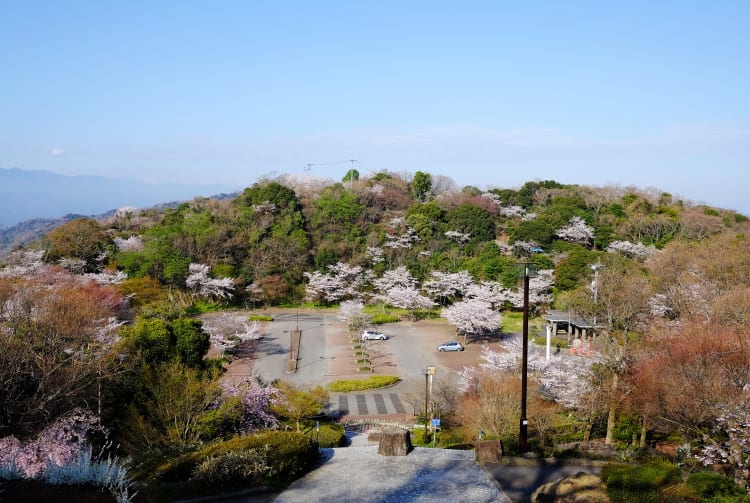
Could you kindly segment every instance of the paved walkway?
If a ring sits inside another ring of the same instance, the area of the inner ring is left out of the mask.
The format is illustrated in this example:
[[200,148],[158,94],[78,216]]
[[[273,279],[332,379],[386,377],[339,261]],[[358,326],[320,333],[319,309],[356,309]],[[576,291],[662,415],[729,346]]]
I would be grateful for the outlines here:
[[346,448],[322,449],[323,459],[322,464],[275,497],[274,503],[328,502],[333,503],[366,502],[391,503],[440,503],[459,500],[463,503],[510,502],[493,480],[475,460],[473,451],[458,451],[442,449],[416,448],[406,456],[382,456],[377,453],[378,445],[368,443],[364,435],[354,434],[352,438],[352,445]]

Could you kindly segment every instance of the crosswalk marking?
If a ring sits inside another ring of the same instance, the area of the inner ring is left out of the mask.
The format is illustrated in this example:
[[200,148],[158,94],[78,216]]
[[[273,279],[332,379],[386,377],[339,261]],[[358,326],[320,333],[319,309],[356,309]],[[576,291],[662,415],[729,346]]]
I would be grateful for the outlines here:
[[365,395],[358,394],[357,396],[356,394],[357,407],[360,415],[368,415],[368,408]]
[[343,416],[347,416],[351,415],[358,416],[390,415],[395,414],[406,414],[406,409],[400,397],[397,393],[372,393],[370,394],[356,394],[352,395],[340,394],[331,401],[329,413],[334,415]]
[[376,394],[378,395],[374,395],[374,399],[377,411],[378,414],[383,415],[388,414],[387,410],[384,397],[380,394]]

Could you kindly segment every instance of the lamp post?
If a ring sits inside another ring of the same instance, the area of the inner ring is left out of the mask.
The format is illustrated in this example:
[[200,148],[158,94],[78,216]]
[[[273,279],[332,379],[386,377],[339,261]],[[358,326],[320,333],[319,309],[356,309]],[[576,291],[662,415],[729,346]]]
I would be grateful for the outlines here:
[[430,388],[431,378],[436,372],[436,367],[432,366],[429,366],[422,369],[422,373],[425,377],[425,393],[424,416],[424,442],[427,443],[428,439],[428,433],[429,417],[428,413],[430,392]]
[[529,306],[529,283],[530,277],[536,276],[536,269],[534,265],[526,262],[519,265],[523,266],[523,314],[522,337],[522,379],[521,402],[521,412],[519,434],[519,451],[523,453],[528,452],[528,430],[527,407],[527,380],[528,358],[528,328]]

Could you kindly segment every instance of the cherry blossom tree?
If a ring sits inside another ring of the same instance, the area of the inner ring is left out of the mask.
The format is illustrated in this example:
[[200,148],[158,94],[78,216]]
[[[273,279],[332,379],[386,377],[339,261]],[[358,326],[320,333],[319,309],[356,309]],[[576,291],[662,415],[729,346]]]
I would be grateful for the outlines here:
[[735,405],[720,404],[719,409],[719,414],[714,421],[714,431],[712,436],[704,434],[703,438],[704,446],[701,453],[695,457],[706,466],[718,464],[729,465],[733,468],[735,482],[750,493],[750,394],[746,393]]
[[416,289],[417,281],[405,266],[400,266],[395,269],[385,271],[381,277],[373,279],[372,283],[381,294],[386,294],[388,290],[396,287]]
[[466,244],[471,238],[471,233],[463,233],[456,231],[446,231],[444,234],[447,238],[452,240],[461,245]]
[[430,279],[423,283],[423,288],[428,296],[443,305],[456,297],[463,297],[469,289],[474,283],[472,276],[468,271],[464,270],[455,273],[447,273],[433,270],[430,274]]
[[476,299],[468,299],[470,300],[461,301],[443,309],[441,315],[449,321],[456,329],[457,333],[464,335],[464,344],[466,344],[468,335],[489,332],[498,330],[501,322],[501,316],[499,312],[493,310],[489,303]]
[[653,245],[647,246],[640,242],[635,244],[629,241],[612,241],[606,249],[607,252],[614,253],[618,253],[626,257],[643,260],[651,256],[656,250]]
[[588,246],[593,243],[594,235],[594,229],[590,226],[580,217],[574,215],[570,220],[567,226],[562,227],[555,232],[557,236],[566,241],[583,245]]
[[464,299],[475,299],[486,303],[490,305],[492,309],[498,309],[510,298],[509,294],[510,290],[504,288],[501,283],[492,281],[484,281],[478,284],[473,284],[469,285],[464,295]]
[[239,397],[243,407],[242,417],[238,434],[249,434],[261,429],[274,429],[278,427],[279,423],[277,416],[272,412],[271,407],[279,398],[280,390],[270,385],[264,385],[252,379],[248,378],[237,383],[223,384],[225,397]]
[[355,332],[364,328],[370,324],[372,317],[364,312],[364,304],[359,301],[349,300],[341,303],[338,314],[338,319],[342,321],[347,325],[347,329],[351,332]]
[[235,287],[235,281],[231,278],[213,278],[209,276],[210,268],[208,265],[194,263],[189,264],[189,274],[186,280],[186,286],[196,290],[200,295],[208,297],[231,298]]
[[213,347],[221,354],[236,348],[241,344],[249,341],[261,339],[266,331],[266,328],[263,323],[256,321],[249,321],[246,316],[239,314],[225,313],[216,316],[206,317],[203,321],[203,330],[209,334],[210,340]]
[[342,262],[335,263],[337,264],[327,266],[330,272],[326,274],[317,271],[303,273],[308,280],[306,287],[306,294],[308,298],[321,302],[337,302],[343,299],[351,299],[359,296],[360,291],[367,281],[367,276],[361,266],[352,266]]
[[436,304],[433,301],[419,292],[416,288],[405,286],[394,286],[386,291],[383,297],[385,303],[394,307],[410,310],[412,318],[416,318],[417,311],[433,308]]

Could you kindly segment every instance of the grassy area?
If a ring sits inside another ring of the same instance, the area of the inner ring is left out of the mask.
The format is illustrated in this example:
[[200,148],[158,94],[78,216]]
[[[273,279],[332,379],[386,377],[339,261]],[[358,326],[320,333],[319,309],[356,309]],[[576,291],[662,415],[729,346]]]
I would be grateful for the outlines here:
[[[522,332],[523,318],[523,313],[519,312],[502,312],[502,333],[509,334]],[[544,319],[538,316],[529,318],[529,333],[531,334],[543,330],[545,324]]]
[[400,381],[400,378],[396,376],[390,376],[374,375],[365,379],[339,380],[329,384],[328,389],[332,392],[343,392],[360,391],[380,388],[392,385]]

